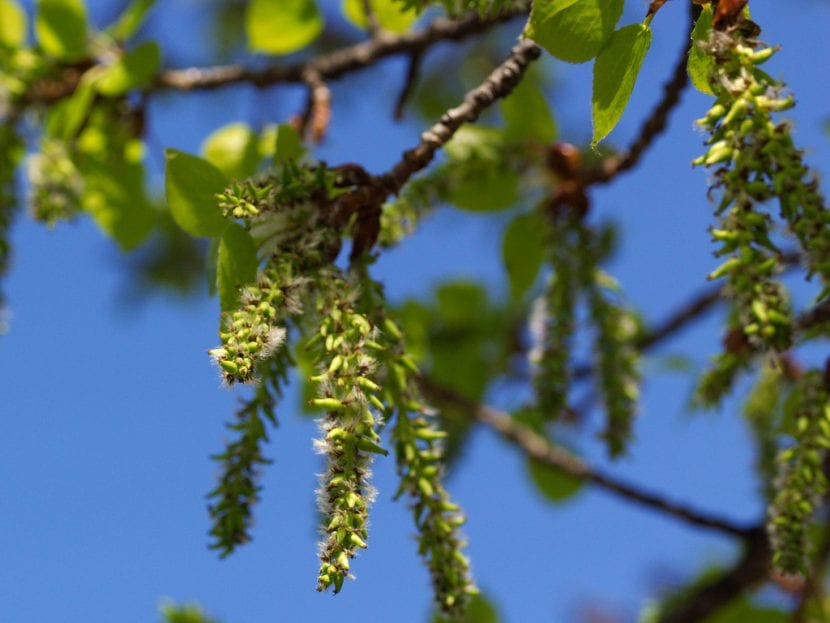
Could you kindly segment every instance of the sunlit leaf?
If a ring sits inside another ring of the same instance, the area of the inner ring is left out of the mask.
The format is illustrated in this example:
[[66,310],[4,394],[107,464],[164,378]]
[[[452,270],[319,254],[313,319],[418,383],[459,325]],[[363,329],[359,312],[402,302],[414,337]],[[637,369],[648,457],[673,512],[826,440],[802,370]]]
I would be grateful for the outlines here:
[[6,46],[12,48],[22,46],[26,40],[27,30],[27,16],[25,12],[17,2],[13,0],[0,0],[0,46]]
[[258,264],[255,244],[247,230],[235,223],[231,223],[222,234],[218,247],[216,273],[216,282],[222,310],[233,309],[238,303],[240,287],[255,280]]
[[644,59],[651,43],[652,33],[650,28],[643,24],[633,24],[616,31],[597,57],[594,67],[592,108],[593,112],[593,141],[594,145],[607,136],[617,124],[627,105],[633,90]]
[[166,154],[166,194],[168,206],[175,221],[181,228],[192,235],[210,237],[220,235],[228,225],[228,221],[223,217],[214,196],[222,191],[227,187],[229,181],[223,173],[208,161],[174,149],[167,149]]
[[89,115],[95,95],[94,78],[90,79],[86,77],[92,73],[94,68],[82,78],[74,92],[71,96],[57,103],[48,114],[45,129],[46,133],[50,136],[64,140],[70,140],[74,138]]
[[258,135],[245,123],[237,122],[225,126],[217,130],[207,137],[202,146],[202,152],[205,158],[231,179],[242,179],[250,176],[255,173],[261,160]]
[[568,62],[581,63],[596,57],[613,32],[622,14],[623,0],[550,0],[534,2],[525,35],[539,44],[554,56]]
[[137,32],[145,19],[148,12],[152,9],[157,0],[133,0],[122,13],[114,24],[109,29],[110,34],[116,39],[122,41],[130,38]]
[[544,256],[544,224],[538,212],[517,215],[506,228],[502,243],[502,257],[509,279],[511,295],[514,299],[519,299],[534,283],[541,267]]
[[112,65],[106,68],[97,78],[95,85],[98,92],[107,97],[115,97],[126,93],[130,90],[146,86],[152,79],[158,70],[161,60],[160,49],[157,43],[153,41],[148,41],[131,50]]
[[711,5],[706,5],[702,9],[692,33],[692,43],[689,54],[687,69],[691,82],[695,88],[704,93],[714,95],[709,81],[715,67],[713,57],[706,53],[700,44],[707,40],[711,32],[713,16],[713,11]]
[[157,212],[144,196],[143,187],[143,169],[139,163],[124,163],[112,164],[97,162],[84,163],[81,169],[84,174],[85,188],[82,204],[85,211],[90,213],[100,228],[116,241],[123,250],[133,250],[148,237],[156,221]]
[[273,54],[287,54],[300,50],[314,41],[323,29],[323,17],[314,0],[252,0],[248,7],[246,22],[249,44],[252,50]]
[[87,20],[85,6],[83,0],[39,0],[35,22],[35,31],[38,42],[46,54],[64,60],[76,60],[84,56],[87,43]]
[[[398,0],[370,0],[372,10],[382,28],[395,33],[405,33],[418,17],[414,9],[403,10],[405,5]],[[343,0],[342,10],[347,19],[357,27],[363,29],[367,29],[368,23],[364,9],[364,0]]]

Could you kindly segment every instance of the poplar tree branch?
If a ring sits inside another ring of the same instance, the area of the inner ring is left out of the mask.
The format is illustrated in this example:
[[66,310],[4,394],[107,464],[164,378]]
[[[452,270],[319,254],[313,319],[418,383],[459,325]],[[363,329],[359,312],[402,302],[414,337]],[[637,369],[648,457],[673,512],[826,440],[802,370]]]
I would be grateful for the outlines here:
[[767,538],[765,527],[762,525],[754,528],[745,534],[745,549],[739,561],[732,567],[714,578],[695,587],[675,606],[669,608],[659,616],[658,623],[697,623],[705,620],[714,613],[727,605],[745,591],[759,584],[768,578],[771,552]]
[[150,88],[152,90],[174,89],[183,90],[210,90],[241,83],[248,83],[258,87],[265,87],[280,84],[303,83],[305,74],[311,69],[324,81],[336,79],[348,73],[368,67],[380,60],[394,55],[403,54],[421,53],[433,45],[445,41],[458,41],[480,33],[528,12],[529,4],[524,4],[505,11],[495,16],[483,18],[474,13],[458,19],[437,18],[422,30],[396,35],[383,32],[370,40],[322,54],[308,60],[292,64],[276,64],[260,69],[254,69],[238,64],[199,68],[170,69],[162,72]]
[[488,76],[483,83],[466,94],[461,104],[445,112],[439,121],[421,135],[421,141],[416,147],[404,152],[403,157],[389,172],[377,178],[378,183],[390,194],[396,194],[413,175],[427,166],[432,160],[437,150],[444,146],[464,123],[475,121],[483,111],[499,99],[509,95],[522,79],[529,64],[540,56],[542,50],[530,40],[523,40],[513,48],[508,58]]
[[751,538],[754,528],[741,526],[727,520],[670,500],[597,470],[565,449],[552,443],[528,427],[516,421],[504,412],[487,405],[475,403],[440,385],[428,377],[421,377],[420,386],[426,397],[437,404],[451,404],[464,410],[479,422],[491,428],[501,436],[515,444],[526,456],[561,470],[567,474],[590,483],[604,490],[642,506],[681,520],[688,524],[712,530],[743,539]]

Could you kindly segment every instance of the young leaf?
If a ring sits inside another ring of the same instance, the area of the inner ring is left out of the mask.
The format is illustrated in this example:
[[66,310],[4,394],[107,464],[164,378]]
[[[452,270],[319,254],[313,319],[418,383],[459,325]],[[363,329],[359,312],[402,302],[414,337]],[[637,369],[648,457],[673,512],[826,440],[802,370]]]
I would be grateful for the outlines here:
[[534,2],[524,34],[538,43],[554,56],[568,62],[581,63],[596,57],[614,31],[616,25],[622,14],[624,0],[548,0]]
[[95,85],[98,92],[107,97],[115,97],[127,93],[129,90],[146,86],[151,80],[159,68],[161,58],[158,44],[153,41],[148,41],[128,52],[111,66],[107,67],[97,79]]
[[652,33],[650,28],[643,24],[633,24],[617,30],[597,57],[593,72],[593,91],[592,106],[594,130],[592,144],[595,145],[609,134],[617,124],[627,105],[644,59],[651,43]]
[[708,39],[712,28],[713,12],[711,5],[706,5],[702,10],[693,30],[691,38],[692,42],[689,54],[687,69],[692,85],[701,92],[710,95],[714,95],[709,81],[714,69],[714,59],[702,49],[700,44]]
[[27,28],[27,17],[25,11],[13,0],[0,0],[0,47],[6,47],[13,48],[18,47],[24,44],[26,40]]
[[505,136],[508,140],[527,141],[544,144],[553,142],[557,135],[556,123],[551,113],[550,108],[539,86],[526,78],[519,85],[509,96],[501,101],[501,108],[505,121]]
[[240,288],[253,281],[256,277],[258,264],[255,244],[247,230],[235,223],[231,223],[222,234],[218,248],[216,272],[216,283],[222,311],[233,309],[238,303]]
[[122,13],[114,24],[108,30],[114,39],[121,41],[127,40],[135,34],[142,24],[148,12],[152,9],[155,4],[156,0],[133,0]]
[[258,135],[245,123],[238,122],[227,125],[213,132],[204,142],[201,150],[205,158],[231,179],[242,179],[251,176],[256,170],[261,160]]
[[[372,9],[382,29],[397,33],[405,33],[417,18],[416,12],[411,8],[405,9],[403,3],[397,0],[370,0]],[[364,8],[363,0],[343,0],[342,10],[344,15],[352,24],[361,29],[366,29],[368,25]]]
[[45,129],[48,136],[68,141],[74,139],[90,112],[95,95],[94,78],[87,78],[94,73],[95,67],[82,76],[74,93],[68,98],[57,103],[48,114]]
[[152,230],[157,218],[157,212],[144,196],[144,184],[143,168],[140,163],[123,163],[87,162],[80,168],[84,175],[85,189],[82,201],[83,209],[91,215],[101,229],[116,241],[123,250],[130,250],[135,248],[145,240]]
[[520,299],[527,289],[531,287],[536,279],[544,257],[544,234],[545,228],[540,215],[536,212],[517,215],[506,228],[502,244],[502,258],[507,271],[510,284],[511,295],[512,299]]
[[582,481],[552,466],[530,458],[526,463],[532,482],[540,493],[550,502],[559,503],[563,502],[577,494],[583,487]]
[[274,159],[275,164],[279,164],[295,158],[299,158],[304,153],[304,149],[301,138],[295,129],[291,126],[287,124],[281,124],[276,128]]
[[250,48],[255,51],[273,54],[288,54],[304,48],[317,38],[323,29],[323,18],[314,0],[252,0],[248,7],[246,18],[246,25]]
[[216,194],[222,192],[227,186],[229,181],[224,174],[208,161],[174,149],[167,149],[165,153],[166,157],[166,197],[171,214],[178,225],[185,231],[194,236],[214,237],[221,234],[229,224],[222,215],[215,198]]
[[77,60],[85,55],[87,40],[87,20],[85,6],[83,0],[39,0],[37,7],[37,12],[35,20],[35,30],[38,41],[45,53],[58,59],[70,61]]

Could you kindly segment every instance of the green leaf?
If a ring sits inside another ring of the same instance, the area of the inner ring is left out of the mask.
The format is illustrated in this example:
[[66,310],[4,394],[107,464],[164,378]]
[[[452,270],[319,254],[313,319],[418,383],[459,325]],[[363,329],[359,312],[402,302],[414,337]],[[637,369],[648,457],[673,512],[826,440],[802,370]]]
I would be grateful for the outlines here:
[[45,129],[46,133],[50,136],[68,141],[74,139],[89,115],[95,95],[94,80],[95,68],[92,68],[82,77],[75,91],[70,97],[55,104],[48,114]]
[[117,40],[122,41],[127,40],[135,34],[142,24],[148,12],[152,9],[157,0],[133,0],[122,13],[114,24],[108,29],[111,36]]
[[249,45],[252,50],[273,54],[288,54],[304,48],[316,39],[323,29],[323,18],[314,0],[252,0],[248,7],[246,22]]
[[531,480],[539,492],[550,502],[559,503],[563,502],[579,493],[584,484],[581,480],[545,463],[530,458],[526,464]]
[[228,221],[223,217],[214,196],[223,191],[230,182],[223,173],[208,161],[174,149],[166,149],[166,197],[171,214],[178,225],[185,231],[194,236],[212,237],[220,235],[228,225]]
[[25,43],[27,34],[27,16],[25,12],[15,0],[0,0],[0,46],[5,46],[11,48],[20,47]]
[[133,89],[144,87],[152,80],[159,68],[161,59],[159,45],[153,41],[148,41],[128,52],[100,74],[95,83],[97,91],[107,97],[114,97],[122,95]]
[[644,59],[650,46],[652,35],[651,29],[647,25],[633,24],[616,31],[600,53],[594,65],[593,78],[593,98],[592,105],[594,130],[592,144],[595,145],[611,132],[623,114],[633,90]]
[[85,6],[82,0],[39,0],[35,22],[35,30],[38,42],[46,54],[67,61],[77,60],[85,56],[87,41],[87,20]]
[[253,240],[247,230],[235,223],[231,223],[222,234],[218,247],[216,273],[216,283],[219,294],[221,308],[223,311],[235,308],[238,304],[240,288],[256,279],[258,263],[256,255],[256,247]]
[[255,173],[261,160],[258,135],[245,123],[237,122],[225,126],[212,133],[204,142],[201,150],[205,158],[231,179],[244,179]]
[[692,43],[689,54],[687,69],[692,85],[701,92],[710,95],[714,95],[709,82],[714,71],[715,65],[713,57],[705,52],[700,44],[709,38],[711,32],[713,17],[713,10],[711,5],[705,5],[702,10],[691,35]]
[[299,158],[305,151],[301,138],[295,129],[291,126],[287,124],[280,124],[276,130],[274,158],[274,163],[279,164],[294,159]]
[[102,230],[115,240],[124,251],[134,249],[148,237],[157,219],[157,212],[145,198],[143,183],[143,167],[138,163],[123,163],[113,164],[98,162],[88,162],[81,166],[85,181],[85,187],[82,202],[83,209],[91,215]]
[[517,215],[510,223],[505,231],[502,243],[502,256],[509,280],[512,299],[518,300],[532,286],[535,281],[544,258],[544,235],[545,227],[541,216],[536,212]]
[[615,27],[621,16],[624,2],[620,0],[537,0],[533,5],[530,17],[524,33],[529,38],[534,40],[554,56],[568,62],[581,63],[596,57],[614,31]]
[[514,141],[525,141],[545,144],[553,142],[557,136],[556,124],[547,101],[538,85],[526,78],[519,85],[509,96],[501,101],[501,110],[505,120],[505,138]]
[[[406,33],[417,18],[417,14],[413,8],[404,10],[404,4],[399,0],[370,0],[373,12],[377,19],[380,26],[385,30],[397,33]],[[364,9],[364,0],[343,0],[342,7],[343,14],[349,21],[360,29],[365,29],[369,26]]]

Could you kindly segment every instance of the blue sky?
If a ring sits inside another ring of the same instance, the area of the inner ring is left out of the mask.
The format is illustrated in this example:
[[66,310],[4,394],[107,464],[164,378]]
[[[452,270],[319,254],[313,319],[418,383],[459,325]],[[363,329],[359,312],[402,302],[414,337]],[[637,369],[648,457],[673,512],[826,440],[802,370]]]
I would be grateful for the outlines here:
[[[221,448],[236,396],[222,387],[205,351],[215,345],[218,302],[202,294],[184,303],[158,295],[128,309],[119,296],[124,280],[113,248],[87,218],[48,230],[22,216],[13,230],[14,266],[4,285],[12,310],[11,331],[0,339],[0,559],[0,620],[10,623],[156,621],[159,600],[197,601],[225,623],[261,623],[267,621],[424,621],[430,604],[428,576],[417,557],[407,508],[390,500],[396,486],[392,460],[375,461],[378,502],[373,506],[370,547],[353,565],[358,579],[336,596],[316,594],[315,475],[321,467],[311,445],[316,426],[299,412],[297,397],[289,392],[279,410],[280,426],[266,451],[276,462],[265,471],[253,542],[223,561],[206,548],[208,524],[204,494],[212,487],[217,470],[207,456]],[[486,430],[477,431],[449,486],[471,518],[466,528],[475,575],[506,621],[573,621],[587,603],[633,618],[641,605],[661,587],[735,554],[728,539],[680,525],[590,489],[563,507],[545,504],[527,481],[520,455]],[[624,240],[612,268],[631,300],[653,320],[683,302],[715,265],[706,233],[712,214],[706,199],[706,174],[688,164],[701,150],[702,136],[692,125],[710,106],[706,96],[688,91],[669,128],[636,171],[592,193],[599,213],[620,222]],[[607,469],[657,490],[741,521],[756,521],[762,511],[751,469],[753,459],[744,427],[731,402],[718,414],[689,414],[686,405],[691,387],[688,378],[662,372],[647,383],[631,455]],[[504,217],[479,217],[446,210],[433,215],[413,237],[383,258],[376,270],[394,300],[423,294],[441,280],[460,277],[482,279],[496,295],[506,292],[497,251]],[[784,45],[768,71],[785,79],[797,95],[796,136],[814,166],[830,171],[830,142],[821,129],[828,114],[825,25],[830,23],[830,3],[821,0],[753,1],[751,6],[768,42]],[[333,131],[317,154],[330,163],[358,161],[376,172],[387,168],[423,129],[419,123],[387,124],[403,65],[391,60],[379,69],[349,77],[335,86]],[[250,91],[167,97],[151,109],[150,127],[156,143],[195,152],[209,131],[236,119],[258,122],[283,119],[301,106],[302,92],[289,89],[262,94]],[[623,145],[634,133],[675,60],[685,19],[685,2],[670,2],[656,18],[654,43],[629,110],[610,141]],[[201,3],[191,0],[159,4],[147,34],[159,33],[168,57],[181,64],[201,62],[206,29]],[[589,139],[590,69],[543,60],[543,67],[557,76],[557,89],[550,94],[563,138],[577,143]],[[686,352],[700,365],[717,350],[719,319],[713,316],[687,331],[661,353]],[[586,430],[582,449],[588,457],[605,466],[602,450]],[[627,22],[638,20],[647,3],[628,0]],[[99,15],[112,15],[118,3],[100,1],[94,5]],[[512,397],[495,394],[492,401],[506,405]],[[503,28],[518,33],[519,23]]]

